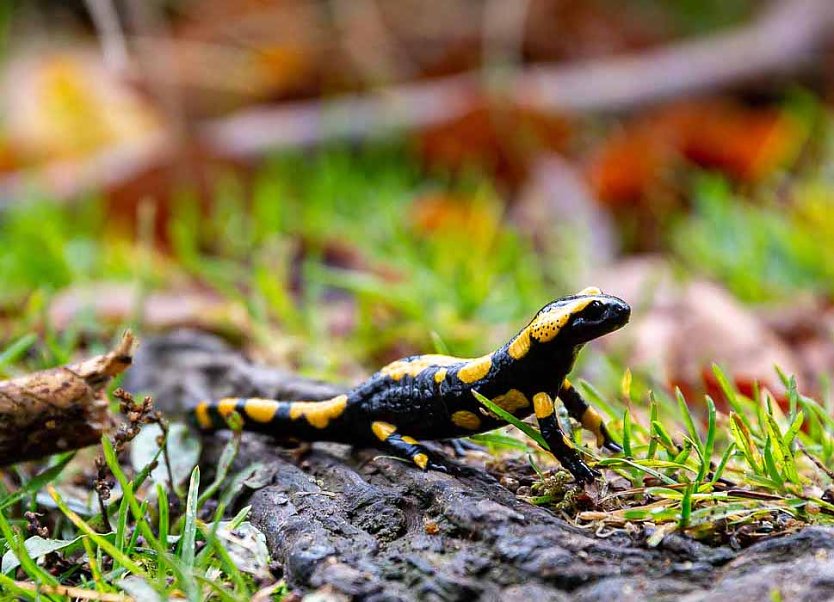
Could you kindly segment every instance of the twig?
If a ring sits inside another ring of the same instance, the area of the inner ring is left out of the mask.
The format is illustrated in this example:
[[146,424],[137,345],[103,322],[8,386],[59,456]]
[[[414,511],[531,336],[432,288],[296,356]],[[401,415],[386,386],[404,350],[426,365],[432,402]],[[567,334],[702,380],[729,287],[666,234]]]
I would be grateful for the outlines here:
[[[712,91],[770,74],[790,72],[802,67],[834,29],[834,4],[828,0],[782,0],[746,26],[630,55],[578,62],[565,66],[532,66],[507,77],[501,97],[513,104],[556,113],[622,111],[698,92]],[[318,144],[326,140],[363,138],[387,130],[411,130],[452,120],[472,109],[484,94],[481,74],[476,72],[383,89],[369,94],[342,97],[327,103],[321,101],[269,108],[253,108],[206,125],[202,131],[205,140],[220,153],[234,158],[259,155],[269,149],[303,147]]]
[[109,67],[118,73],[125,74],[128,64],[128,54],[126,41],[113,0],[84,0],[100,40],[104,58]]
[[518,101],[542,109],[564,111],[613,111],[630,109],[643,105],[740,84],[762,76],[791,72],[805,65],[814,52],[827,41],[834,27],[834,4],[828,0],[783,0],[776,3],[750,24],[722,33],[718,33],[629,56],[616,57],[578,63],[564,68],[536,68],[524,74],[517,83]]
[[813,464],[830,478],[834,481],[834,471],[827,467],[818,459],[810,453],[807,449],[801,442],[797,441],[797,444],[800,450],[810,459]]
[[51,594],[68,596],[69,598],[89,600],[95,600],[103,602],[133,602],[133,598],[123,594],[109,593],[75,587],[56,585],[57,586],[42,585],[21,581],[14,581],[15,586],[21,589],[47,595]]

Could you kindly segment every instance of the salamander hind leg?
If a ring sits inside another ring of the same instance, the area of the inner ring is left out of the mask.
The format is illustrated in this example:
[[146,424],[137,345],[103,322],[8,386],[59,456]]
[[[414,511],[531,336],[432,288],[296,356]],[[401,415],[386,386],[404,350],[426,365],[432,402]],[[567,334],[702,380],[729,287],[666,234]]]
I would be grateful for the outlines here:
[[596,439],[597,446],[616,453],[622,452],[622,448],[611,436],[605,425],[602,417],[597,410],[592,407],[572,385],[569,380],[565,379],[558,395],[565,406],[571,418],[580,423],[584,429],[592,433]]
[[398,433],[396,427],[392,424],[380,421],[374,421],[371,426],[374,435],[381,443],[383,447],[398,456],[410,460],[423,471],[432,470],[447,473],[451,472],[450,467],[435,454],[411,437]]
[[555,413],[553,399],[546,393],[542,392],[536,394],[533,398],[533,403],[537,420],[543,437],[548,444],[551,451],[564,468],[570,472],[578,482],[590,482],[600,476],[599,472],[587,466],[571,441],[566,437],[559,424]]

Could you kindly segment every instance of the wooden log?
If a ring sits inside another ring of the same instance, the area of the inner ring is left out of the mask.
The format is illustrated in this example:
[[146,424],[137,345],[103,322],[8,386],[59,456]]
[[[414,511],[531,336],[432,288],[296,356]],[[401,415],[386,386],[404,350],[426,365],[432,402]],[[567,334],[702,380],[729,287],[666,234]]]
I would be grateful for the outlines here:
[[118,346],[108,353],[80,362],[50,369],[6,381],[0,381],[0,466],[38,458],[65,451],[97,444],[102,434],[113,424],[104,388],[112,378],[131,365],[134,339],[130,332],[126,332]]

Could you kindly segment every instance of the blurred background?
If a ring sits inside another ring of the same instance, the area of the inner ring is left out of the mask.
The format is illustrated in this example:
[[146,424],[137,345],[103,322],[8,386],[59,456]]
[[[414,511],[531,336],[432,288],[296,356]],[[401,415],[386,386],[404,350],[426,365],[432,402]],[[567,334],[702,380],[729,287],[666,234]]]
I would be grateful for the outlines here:
[[824,394],[834,363],[834,145],[831,102],[834,83],[834,4],[828,0],[187,0],[2,0],[0,21],[0,372],[11,374],[103,348],[129,325],[142,337],[179,327],[206,329],[240,345],[255,359],[321,377],[352,382],[397,356],[437,349],[461,355],[480,354],[505,340],[548,300],[594,284],[634,305],[633,323],[585,361],[583,373],[614,388],[629,365],[637,384],[716,392],[711,363],[720,363],[744,392],[760,381],[778,394],[782,386],[774,367],[798,376],[803,389]]

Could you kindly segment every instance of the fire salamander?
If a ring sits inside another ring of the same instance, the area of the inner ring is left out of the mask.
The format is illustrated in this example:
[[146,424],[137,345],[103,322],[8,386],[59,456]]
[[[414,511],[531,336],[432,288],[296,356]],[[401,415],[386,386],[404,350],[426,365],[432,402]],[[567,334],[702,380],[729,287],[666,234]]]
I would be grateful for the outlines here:
[[574,295],[558,299],[544,306],[518,334],[494,352],[471,360],[441,355],[412,356],[391,363],[347,393],[324,401],[282,401],[253,398],[228,398],[213,402],[200,402],[193,411],[194,420],[202,430],[226,428],[225,419],[235,411],[242,417],[245,430],[258,431],[287,440],[334,441],[358,445],[373,445],[410,460],[423,470],[433,469],[448,472],[447,465],[419,441],[456,438],[492,430],[507,424],[482,406],[472,394],[475,390],[520,419],[535,413],[542,435],[559,461],[579,481],[591,481],[600,474],[586,465],[568,437],[563,433],[554,410],[554,399],[561,398],[569,415],[596,436],[597,445],[615,451],[621,450],[608,432],[599,413],[589,405],[567,379],[581,348],[588,342],[623,327],[630,317],[630,306],[618,297],[602,294],[598,288],[588,288]]

